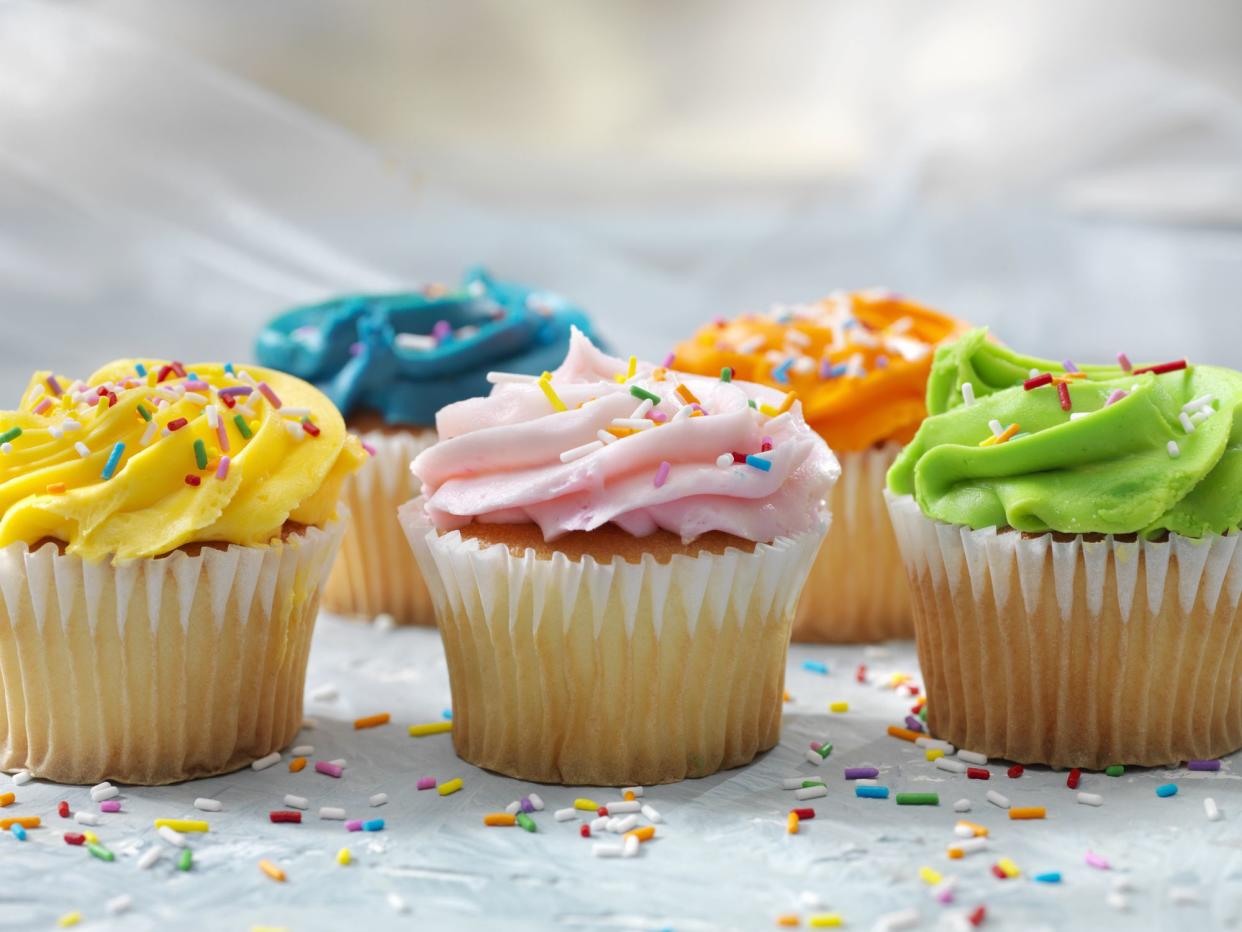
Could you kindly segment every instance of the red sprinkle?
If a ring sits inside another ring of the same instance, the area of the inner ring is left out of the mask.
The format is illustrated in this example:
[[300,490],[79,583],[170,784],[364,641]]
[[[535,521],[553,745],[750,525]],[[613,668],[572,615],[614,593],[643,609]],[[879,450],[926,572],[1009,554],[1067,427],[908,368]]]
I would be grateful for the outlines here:
[[227,408],[233,408],[236,404],[236,399],[231,395],[219,395],[220,400],[224,403]]
[[791,811],[801,820],[806,820],[815,818],[815,810],[812,808],[796,808]]
[[269,811],[269,818],[272,823],[301,823],[302,819],[302,812],[289,810],[281,811]]
[[968,915],[968,920],[972,926],[980,926],[986,917],[986,911],[985,906],[980,905]]
[[185,477],[185,483],[190,486],[197,487],[201,485],[201,479],[198,475],[188,474]]
[[171,368],[179,378],[187,378],[187,372],[182,363],[175,360],[171,362]]
[[1078,768],[1073,768],[1068,775],[1067,778],[1066,784],[1069,789],[1077,789],[1078,787],[1081,776],[1081,770]]
[[187,425],[188,421],[185,417],[180,417],[169,422],[166,426],[170,432],[174,432]]
[[990,772],[983,768],[971,767],[967,769],[967,776],[969,779],[984,780],[990,779]]
[[1180,370],[1187,368],[1187,361],[1184,359],[1136,369],[1133,370],[1133,374],[1137,375],[1150,372],[1157,375]]
[[85,835],[78,833],[68,832],[63,835],[64,840],[67,844],[80,846],[84,844],[85,840]]
[[58,813],[61,818],[70,818],[70,811],[68,801],[61,801],[58,806]]
[[606,806],[602,806],[597,808],[597,815],[601,817],[606,817],[610,815]]
[[1053,383],[1053,376],[1049,373],[1045,372],[1037,376],[1027,379],[1023,384],[1024,389],[1028,391]]
[[1060,381],[1057,385],[1057,392],[1062,410],[1067,411],[1071,410],[1071,401],[1067,383]]
[[173,367],[169,365],[163,365],[160,369],[157,376],[157,383],[161,383],[172,374],[174,373]]
[[301,422],[306,433],[313,437],[318,437],[320,434],[320,429],[307,418],[303,418]]
[[862,683],[866,682],[866,675],[867,669],[865,664],[861,664],[856,668],[855,678],[857,682]]
[[1008,769],[1007,773],[1009,778],[1014,779],[1021,777],[1024,772],[1024,767],[1021,765],[1014,765]]
[[1006,874],[999,865],[994,865],[990,868],[993,875],[1002,880],[1008,879]]
[[746,459],[746,454],[736,452],[732,452],[733,459],[735,464],[744,463]]
[[583,824],[580,828],[580,833],[581,837],[585,838],[589,838],[591,834],[589,825]]

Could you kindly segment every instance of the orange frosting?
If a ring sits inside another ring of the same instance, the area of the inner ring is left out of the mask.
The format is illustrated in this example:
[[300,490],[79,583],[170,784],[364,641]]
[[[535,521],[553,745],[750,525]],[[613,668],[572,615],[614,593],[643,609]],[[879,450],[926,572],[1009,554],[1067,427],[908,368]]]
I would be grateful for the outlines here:
[[860,451],[887,441],[906,443],[926,416],[924,394],[935,345],[958,336],[969,328],[962,322],[885,291],[839,293],[814,304],[779,307],[765,314],[749,314],[705,326],[675,349],[674,369],[706,375],[718,375],[725,366],[731,368],[733,377],[796,392],[806,421],[837,451]]

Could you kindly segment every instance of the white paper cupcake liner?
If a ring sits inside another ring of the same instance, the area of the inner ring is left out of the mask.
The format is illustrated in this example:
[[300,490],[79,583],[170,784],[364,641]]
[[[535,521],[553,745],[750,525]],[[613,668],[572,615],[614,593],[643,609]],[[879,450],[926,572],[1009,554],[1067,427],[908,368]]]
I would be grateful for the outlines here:
[[908,582],[884,498],[887,471],[900,450],[900,445],[888,444],[859,452],[838,453],[843,474],[833,487],[829,502],[834,525],[821,546],[798,605],[792,640],[836,643],[873,641],[913,637],[913,617]]
[[932,733],[955,744],[1014,761],[1098,768],[1114,763],[1152,765],[1220,756],[1242,747],[1242,625],[1236,624],[1242,584],[1242,553],[1236,532],[1196,540],[1174,535],[1161,542],[1118,540],[1109,535],[1027,535],[990,528],[974,530],[926,518],[911,497],[889,495],[889,505],[915,597],[915,619]]
[[164,557],[113,564],[60,554],[52,543],[31,551],[22,543],[0,549],[0,628],[0,769],[27,769],[36,776],[64,783],[94,783],[107,779],[134,784],[161,784],[234,770],[287,744],[300,728],[305,668],[323,579],[341,538],[339,523],[323,529],[310,528],[266,547],[204,547],[196,556],[181,550]]
[[341,499],[351,512],[339,555],[324,591],[324,608],[335,613],[370,618],[386,612],[399,624],[435,624],[430,595],[407,545],[397,517],[397,508],[420,492],[420,485],[409,469],[412,459],[438,439],[434,428],[400,433],[376,431],[360,435],[376,452],[359,471],[346,480]]
[[486,547],[455,532],[440,535],[428,525],[419,500],[402,507],[402,521],[431,590],[448,661],[454,710],[453,740],[460,757],[482,767],[522,779],[576,785],[648,785],[701,776],[746,763],[778,741],[786,654],[794,607],[823,531],[757,546],[752,554],[731,548],[720,554],[676,555],[663,565],[647,553],[640,562],[571,560],[559,552],[542,559],[531,549],[516,557],[500,544]]

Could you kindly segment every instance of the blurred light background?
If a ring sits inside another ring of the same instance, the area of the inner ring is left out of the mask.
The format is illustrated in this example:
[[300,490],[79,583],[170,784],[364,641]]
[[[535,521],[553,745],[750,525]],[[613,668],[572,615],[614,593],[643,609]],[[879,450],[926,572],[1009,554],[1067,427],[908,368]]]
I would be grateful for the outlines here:
[[861,2],[842,0],[547,2],[396,0],[0,0],[0,398],[14,399],[34,366],[82,375],[115,355],[246,358],[258,327],[275,310],[330,294],[455,279],[470,263],[569,295],[594,312],[615,344],[654,358],[708,317],[879,283],[994,328],[1008,343],[1059,358],[1164,357],[1175,354],[1242,367],[1242,4],[1204,0]]

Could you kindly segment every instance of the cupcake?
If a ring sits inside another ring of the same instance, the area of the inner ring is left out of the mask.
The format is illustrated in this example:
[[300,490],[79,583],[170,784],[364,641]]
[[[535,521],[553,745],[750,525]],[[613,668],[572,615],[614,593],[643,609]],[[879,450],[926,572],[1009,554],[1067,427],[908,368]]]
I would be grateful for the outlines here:
[[305,667],[322,583],[342,536],[335,513],[340,487],[364,456],[331,403],[312,386],[278,372],[227,365],[127,360],[110,364],[83,382],[36,372],[16,409],[0,414],[0,768],[80,785],[108,779],[134,784],[161,784],[231,771],[286,745],[300,728]]
[[564,364],[542,379],[495,373],[492,394],[448,406],[436,416],[441,439],[412,463],[425,496],[402,507],[401,518],[433,596],[450,675],[455,750],[468,762],[520,779],[566,784],[617,785],[667,783],[745,764],[778,742],[787,644],[796,600],[829,520],[825,500],[839,469],[830,449],[806,425],[794,396],[735,380],[698,377],[607,356],[576,331]]
[[934,346],[964,330],[958,321],[885,291],[839,293],[814,304],[778,307],[766,314],[751,314],[707,326],[674,350],[673,364],[686,371],[715,376],[727,368],[736,377],[797,393],[808,425],[826,440],[841,461],[842,481],[834,487],[830,507],[835,522],[810,573],[795,619],[793,638],[798,641],[855,642],[913,636],[910,595],[883,499],[884,475],[902,445],[911,438],[926,413],[923,397]]
[[437,285],[409,294],[353,296],[290,311],[274,319],[259,335],[257,353],[260,362],[315,383],[338,407],[373,457],[346,483],[343,497],[350,513],[341,552],[324,591],[324,607],[336,613],[365,617],[388,614],[402,624],[434,624],[428,590],[410,556],[395,515],[398,507],[419,492],[408,467],[413,458],[436,441],[435,412],[450,403],[487,392],[487,371],[494,369],[537,375],[557,364],[565,355],[571,325],[590,331],[585,314],[558,296],[495,280],[482,270],[473,270],[455,291]]
[[919,655],[927,691],[930,731],[945,740],[998,758],[1063,767],[1101,768],[1113,764],[1155,765],[1218,757],[1242,747],[1242,710],[1236,687],[1242,680],[1242,626],[1236,622],[1242,579],[1237,529],[1242,518],[1242,457],[1235,411],[1242,397],[1242,373],[1178,361],[1152,366],[1075,366],[1021,356],[990,342],[979,330],[938,351],[927,390],[930,415],[888,473],[890,507],[913,590]]

